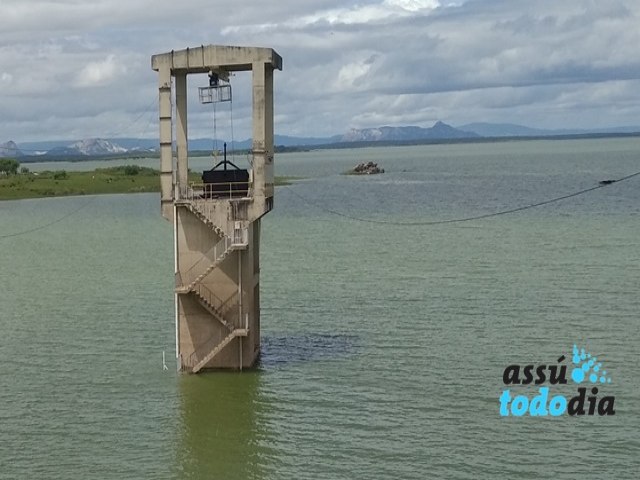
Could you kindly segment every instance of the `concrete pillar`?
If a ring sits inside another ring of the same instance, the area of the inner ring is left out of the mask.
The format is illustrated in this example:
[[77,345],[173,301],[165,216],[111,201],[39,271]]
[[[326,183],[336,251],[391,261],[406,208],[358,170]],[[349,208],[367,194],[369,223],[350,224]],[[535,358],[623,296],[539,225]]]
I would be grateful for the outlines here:
[[179,72],[175,74],[176,102],[176,140],[177,162],[177,184],[182,187],[186,186],[188,182],[188,145],[187,140],[188,136],[187,125],[187,72]]
[[173,186],[172,129],[172,109],[171,98],[172,94],[171,81],[171,71],[168,65],[159,69],[159,122],[161,173],[160,177],[161,189],[161,210],[163,217],[169,220],[173,221],[173,208],[174,190]]
[[264,119],[265,125],[265,150],[268,152],[265,160],[265,194],[267,198],[273,198],[274,194],[274,105],[273,82],[273,66],[269,65],[265,65],[265,96],[264,100],[265,110],[265,115]]
[[274,173],[273,168],[273,139],[274,135],[273,118],[273,67],[262,62],[256,62],[252,64],[253,82],[253,169],[254,195],[257,201],[263,200],[273,196]]

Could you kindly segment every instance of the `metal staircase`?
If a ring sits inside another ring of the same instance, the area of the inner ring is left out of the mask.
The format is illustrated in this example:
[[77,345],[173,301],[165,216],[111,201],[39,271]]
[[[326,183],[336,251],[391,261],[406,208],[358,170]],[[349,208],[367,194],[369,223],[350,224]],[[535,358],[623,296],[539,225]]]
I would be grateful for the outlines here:
[[176,291],[178,293],[187,293],[193,290],[197,284],[201,282],[205,277],[221,264],[230,253],[237,248],[233,243],[231,238],[224,236],[221,240],[214,245],[209,251],[205,253],[203,257],[185,272],[178,281]]
[[215,209],[215,204],[202,200],[198,201],[193,199],[193,201],[185,202],[185,206],[198,218],[210,228],[219,236],[224,236],[226,235],[223,229],[222,229],[211,220],[212,214]]
[[206,285],[199,284],[192,290],[195,296],[201,305],[219,321],[223,325],[230,331],[233,331],[236,327],[225,318],[225,316],[233,307],[237,307],[238,293],[236,292],[224,301],[218,298]]
[[224,300],[219,297],[205,282],[208,275],[221,265],[233,251],[247,248],[248,236],[246,229],[238,228],[238,223],[231,220],[230,224],[237,227],[228,233],[214,222],[215,212],[220,213],[217,209],[226,207],[223,202],[199,198],[193,192],[192,188],[188,186],[188,190],[182,190],[186,195],[175,203],[183,206],[211,230],[220,238],[216,244],[203,254],[202,258],[193,265],[185,272],[176,274],[176,293],[183,295],[191,295],[224,329],[227,334],[220,340],[221,336],[219,332],[211,336],[207,341],[197,346],[189,357],[181,358],[182,368],[187,368],[193,373],[197,373],[237,337],[244,337],[248,335],[248,328],[246,324],[240,329],[241,319],[239,313],[239,292],[237,291]]
[[[245,336],[249,333],[247,329],[235,329],[219,342],[210,339],[203,347],[193,352],[193,354],[188,358],[185,366],[191,368],[191,373],[197,373],[230,343],[236,338]],[[201,352],[208,352],[202,358],[201,356]]]

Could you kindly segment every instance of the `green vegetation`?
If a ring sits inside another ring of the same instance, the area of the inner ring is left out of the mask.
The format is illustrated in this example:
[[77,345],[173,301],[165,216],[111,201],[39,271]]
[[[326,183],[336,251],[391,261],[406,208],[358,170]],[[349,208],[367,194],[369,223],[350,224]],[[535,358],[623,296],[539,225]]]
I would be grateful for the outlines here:
[[[22,168],[21,173],[17,174],[20,163],[16,162],[15,170],[11,168],[11,173],[0,173],[0,195],[0,200],[49,197],[58,196],[129,193],[152,192],[160,192],[159,170],[133,165],[98,169],[88,172],[70,172],[62,170],[54,171],[30,172]],[[293,177],[276,177],[276,185],[284,185],[289,184]],[[201,181],[199,173],[189,172],[189,180],[197,183]],[[2,171],[2,163],[0,163],[0,172]]]
[[0,175],[6,176],[7,175],[15,175],[17,172],[20,165],[18,161],[14,159],[6,158],[0,158]]

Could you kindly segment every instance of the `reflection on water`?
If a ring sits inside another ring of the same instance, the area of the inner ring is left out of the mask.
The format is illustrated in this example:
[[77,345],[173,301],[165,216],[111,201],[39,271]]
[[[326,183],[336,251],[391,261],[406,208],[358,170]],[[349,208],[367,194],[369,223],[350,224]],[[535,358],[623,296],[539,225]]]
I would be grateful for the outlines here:
[[259,479],[271,477],[277,454],[273,447],[277,442],[276,433],[269,428],[268,419],[278,407],[272,404],[277,400],[269,386],[265,384],[266,375],[275,368],[313,361],[350,357],[358,351],[358,337],[351,335],[302,334],[282,336],[268,336],[263,339],[261,359],[257,370],[240,372],[220,372],[198,375],[182,375],[178,377],[179,417],[179,438],[177,442],[175,479]]
[[261,393],[261,374],[256,371],[252,372],[234,373],[217,372],[210,374],[180,376],[178,381],[180,408],[180,437],[177,443],[176,478],[185,479],[259,479],[268,476],[267,468],[270,458],[269,451],[264,445],[268,444],[268,431],[264,416],[269,406]]

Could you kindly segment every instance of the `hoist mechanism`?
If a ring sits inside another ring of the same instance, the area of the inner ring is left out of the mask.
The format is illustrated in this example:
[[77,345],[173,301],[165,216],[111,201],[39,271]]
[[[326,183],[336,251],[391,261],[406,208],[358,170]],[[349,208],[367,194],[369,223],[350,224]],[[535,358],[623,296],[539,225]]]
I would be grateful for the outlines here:
[[212,104],[232,101],[232,93],[231,86],[229,82],[229,76],[228,72],[211,70],[209,73],[209,86],[203,87],[199,87],[199,99],[201,104]]
[[205,186],[204,190],[206,198],[215,198],[220,196],[233,197],[246,197],[249,189],[249,171],[238,167],[231,161],[227,161],[227,143],[224,142],[223,161],[217,162],[220,153],[217,144],[217,120],[216,103],[229,102],[232,157],[234,155],[232,93],[228,72],[213,71],[209,71],[209,87],[199,87],[199,96],[201,104],[213,104],[213,157],[215,165],[212,169],[203,171],[201,178]]
[[218,149],[217,128],[217,112],[216,105],[219,103],[229,103],[229,110],[231,138],[231,150],[234,151],[233,127],[232,92],[231,86],[229,80],[230,76],[229,72],[218,69],[208,71],[209,82],[208,86],[198,88],[199,100],[201,104],[211,104],[213,113],[213,135],[212,156],[215,163],[222,152]]

